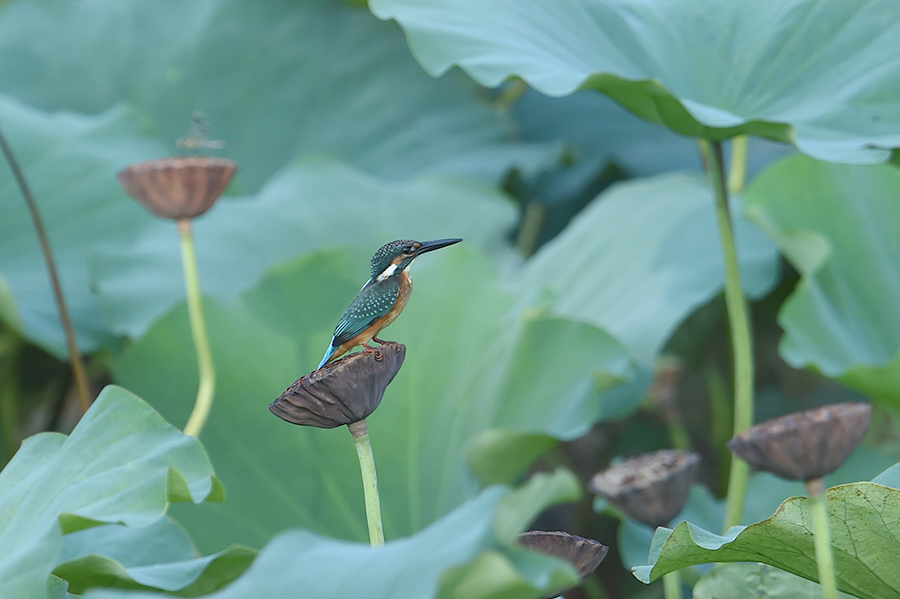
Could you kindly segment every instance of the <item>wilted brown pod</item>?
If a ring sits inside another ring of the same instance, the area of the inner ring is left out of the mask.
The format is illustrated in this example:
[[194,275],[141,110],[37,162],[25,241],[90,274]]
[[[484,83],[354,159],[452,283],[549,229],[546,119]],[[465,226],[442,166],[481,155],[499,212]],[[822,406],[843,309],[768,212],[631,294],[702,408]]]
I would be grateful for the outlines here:
[[224,192],[237,169],[237,162],[220,158],[188,156],[148,161],[128,166],[117,174],[126,192],[154,213],[165,218],[176,219],[194,218],[206,212]]
[[[608,547],[594,540],[563,532],[530,531],[520,534],[518,538],[518,544],[522,547],[563,559],[573,565],[582,580],[593,573],[608,553]],[[569,589],[558,589],[547,597],[555,597]]]
[[375,350],[359,352],[330,363],[296,381],[277,399],[270,406],[270,411],[281,419],[294,424],[326,428],[332,428],[363,420],[376,409],[382,400],[386,388],[397,374],[405,358],[406,346],[395,342],[386,342]]
[[872,405],[860,402],[847,402],[792,414],[755,425],[729,441],[728,446],[733,453],[755,467],[768,471],[780,477],[793,480],[807,480],[820,478],[838,468],[854,450],[865,435],[871,420]]
[[667,525],[684,507],[696,477],[700,459],[696,453],[677,450],[662,450],[633,457],[610,467],[594,476],[587,484],[592,492],[608,500],[634,519],[653,527]]

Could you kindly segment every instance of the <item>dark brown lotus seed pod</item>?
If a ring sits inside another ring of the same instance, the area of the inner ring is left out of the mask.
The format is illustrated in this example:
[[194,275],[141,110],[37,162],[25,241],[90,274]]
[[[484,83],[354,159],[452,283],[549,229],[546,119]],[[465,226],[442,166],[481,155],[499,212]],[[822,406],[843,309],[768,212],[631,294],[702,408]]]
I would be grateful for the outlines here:
[[328,364],[296,381],[277,399],[269,406],[272,413],[289,423],[324,428],[333,428],[363,420],[376,409],[382,400],[386,388],[397,374],[405,358],[406,346],[395,342],[386,342],[375,350],[358,352]]
[[[593,573],[608,553],[608,547],[594,540],[563,532],[530,531],[519,535],[518,542],[519,546],[568,561],[576,570],[581,580]],[[557,592],[564,592],[566,588]]]
[[192,156],[147,161],[129,166],[118,173],[118,178],[127,192],[154,213],[165,218],[176,219],[194,218],[205,213],[224,192],[237,169],[237,163],[228,159]]
[[728,447],[733,453],[753,466],[767,471],[786,479],[803,481],[820,478],[838,468],[854,450],[865,435],[871,420],[872,405],[861,402],[846,402],[792,414],[755,425],[728,441]]
[[697,474],[700,459],[697,453],[678,450],[663,450],[637,456],[610,467],[592,477],[588,486],[592,492],[608,500],[635,520],[654,527],[667,525],[684,507]]

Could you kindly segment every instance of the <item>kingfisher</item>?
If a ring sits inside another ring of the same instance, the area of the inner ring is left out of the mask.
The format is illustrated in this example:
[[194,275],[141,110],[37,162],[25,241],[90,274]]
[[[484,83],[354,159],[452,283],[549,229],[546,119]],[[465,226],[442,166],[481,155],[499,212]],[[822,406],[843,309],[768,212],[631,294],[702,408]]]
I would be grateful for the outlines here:
[[350,304],[337,325],[330,345],[317,369],[321,369],[327,363],[338,358],[357,345],[362,345],[367,351],[374,351],[369,342],[385,343],[376,336],[397,318],[406,305],[412,290],[412,280],[409,273],[409,266],[421,254],[461,242],[461,237],[421,242],[409,239],[395,240],[381,247],[372,257],[370,277]]

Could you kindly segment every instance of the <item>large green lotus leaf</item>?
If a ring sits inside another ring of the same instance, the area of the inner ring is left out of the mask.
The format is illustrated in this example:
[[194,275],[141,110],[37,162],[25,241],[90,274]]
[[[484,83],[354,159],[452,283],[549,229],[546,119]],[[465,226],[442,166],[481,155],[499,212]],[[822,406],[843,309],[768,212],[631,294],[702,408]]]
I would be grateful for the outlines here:
[[[132,161],[146,159],[158,150],[158,145],[141,136],[142,121],[131,112],[119,107],[99,115],[89,117],[67,113],[50,114],[34,110],[9,98],[0,96],[0,123],[24,173],[40,211],[48,235],[80,346],[87,351],[110,341],[109,331],[97,306],[88,282],[87,254],[98,242],[123,243],[152,218],[134,202],[124,200],[122,191],[115,181],[115,171]],[[51,290],[44,259],[28,208],[5,160],[0,163],[0,272],[9,291],[0,290],[0,296],[15,298],[15,305],[9,306],[4,299],[0,316],[24,331],[28,338],[60,355],[66,355],[64,336]]]
[[[406,361],[378,409],[368,420],[378,470],[386,536],[392,538],[417,532],[470,497],[478,488],[464,461],[466,444],[488,427],[571,438],[584,433],[603,410],[593,376],[625,377],[628,366],[626,353],[610,336],[593,326],[511,309],[517,304],[516,296],[500,287],[497,274],[484,257],[462,244],[422,258],[414,265],[416,289],[403,315],[383,336],[407,344]],[[216,400],[201,438],[230,494],[227,503],[192,515],[184,523],[204,551],[215,551],[234,542],[260,547],[276,532],[290,526],[302,526],[340,538],[363,539],[366,534],[359,469],[350,435],[345,429],[325,430],[288,425],[270,414],[267,405],[295,380],[317,366],[339,317],[368,275],[368,251],[311,254],[274,268],[256,287],[229,304],[207,302],[207,317],[218,374]],[[173,423],[186,421],[196,389],[195,364],[184,306],[163,318],[145,337],[124,353],[114,369],[117,380],[146,395]]]
[[63,546],[62,535],[106,523],[120,523],[137,527],[149,525],[159,518],[171,502],[222,499],[221,487],[213,476],[209,461],[197,440],[183,435],[162,420],[160,415],[138,398],[120,388],[107,387],[68,437],[54,433],[43,433],[27,439],[0,475],[0,587],[2,597],[45,597],[48,576],[56,565]]
[[237,545],[217,554],[200,556],[183,530],[167,516],[150,525],[138,528],[115,525],[100,526],[65,535],[58,565],[52,573],[67,582],[69,592],[82,595],[85,589],[97,586],[119,588],[176,591],[185,596],[193,596],[219,589],[238,577],[252,563],[257,551]]
[[227,155],[242,164],[238,186],[254,193],[271,175],[300,153],[321,152],[334,155],[362,170],[385,177],[405,178],[425,170],[472,174],[494,180],[515,161],[545,160],[544,149],[511,145],[512,128],[508,118],[479,101],[476,85],[459,72],[436,81],[423,73],[407,49],[397,26],[379,22],[366,12],[333,0],[246,2],[239,0],[150,0],[71,2],[64,0],[20,0],[0,9],[0,90],[40,108],[95,113],[126,101],[148,116],[152,133],[174,151],[173,142],[187,134],[192,112],[201,110],[211,126],[209,137],[225,141]]
[[[745,506],[742,519],[742,523],[754,523],[765,519],[777,509],[784,498],[806,494],[802,482],[784,480],[766,472],[755,472],[749,478],[745,498]],[[695,484],[684,509],[671,523],[675,524],[685,521],[707,530],[718,531],[722,529],[725,519],[725,499],[715,499],[705,485]],[[873,476],[895,463],[895,459],[863,444],[856,450],[837,471],[826,476],[824,481],[827,486],[851,483]],[[618,541],[623,564],[628,568],[646,563],[648,550],[651,546],[655,529],[625,517],[619,528]],[[887,486],[898,486],[889,482],[884,472],[872,481]],[[608,507],[595,501],[595,507]]]
[[[518,280],[522,295],[530,297],[543,290],[554,313],[593,323],[610,332],[643,364],[652,364],[662,346],[680,322],[696,309],[721,291],[724,280],[724,269],[711,189],[700,176],[674,173],[618,184],[597,198],[555,239],[546,245],[527,263]],[[761,296],[776,283],[779,272],[779,256],[776,246],[754,225],[736,214],[735,227],[744,288],[750,296]]]
[[[497,190],[475,183],[433,175],[405,183],[386,183],[331,159],[312,158],[296,161],[275,175],[255,197],[225,198],[194,225],[194,237],[203,291],[211,295],[230,298],[254,284],[271,265],[304,252],[334,245],[358,245],[374,251],[389,240],[412,237],[424,240],[445,237],[464,237],[467,243],[499,255],[507,248],[499,232],[512,227],[517,214],[514,208]],[[184,297],[184,284],[175,224],[158,220],[128,242],[96,251],[91,260],[94,282],[104,314],[115,331],[134,337],[142,335],[150,324]]]
[[[785,501],[771,518],[747,527],[733,527],[724,535],[718,535],[684,521],[672,530],[661,528],[657,530],[650,553],[649,565],[634,568],[635,576],[646,583],[668,572],[701,563],[750,561],[766,563],[811,580],[818,580],[813,542],[812,521],[807,497],[794,497]],[[826,492],[826,506],[828,510],[838,588],[863,599],[885,599],[897,597],[900,592],[900,572],[896,567],[896,556],[900,548],[900,490],[869,482],[860,482],[830,488]]]
[[[558,473],[535,481],[543,490],[525,489],[510,493],[503,487],[491,487],[414,536],[387,542],[384,547],[374,548],[362,544],[328,539],[306,530],[288,531],[275,538],[264,548],[248,571],[229,587],[205,597],[220,599],[240,598],[271,599],[300,596],[321,599],[388,599],[464,597],[482,599],[507,597],[538,598],[557,584],[571,584],[575,579],[571,568],[554,559],[525,552],[510,546],[510,542],[495,533],[495,518],[513,521],[518,532],[523,530],[532,518],[534,509],[540,510],[562,499],[571,500],[573,489],[577,497],[578,486],[572,475]],[[88,599],[131,599],[163,597],[157,594],[100,590],[86,593]],[[543,497],[539,503],[529,503],[525,509],[516,496],[523,493],[532,497]],[[483,564],[488,559],[495,568],[490,569],[466,567]],[[471,594],[460,594],[460,589],[468,589]]]
[[746,193],[748,215],[768,231],[803,278],[782,309],[778,320],[786,332],[779,349],[786,360],[795,367],[813,366],[829,377],[835,377],[875,397],[900,405],[900,320],[897,316],[897,306],[900,302],[900,235],[900,171],[890,166],[847,166],[822,163],[798,156],[776,163],[757,178]]
[[[596,171],[607,163],[613,163],[631,176],[657,175],[672,170],[691,170],[699,172],[703,170],[702,159],[696,141],[674,134],[671,130],[640,118],[622,108],[608,97],[586,90],[563,97],[549,97],[529,88],[509,109],[519,125],[522,140],[537,142],[564,142],[573,154],[575,173],[584,173],[584,178],[589,177],[588,169],[596,176]],[[788,146],[754,138],[749,140],[747,175],[752,178],[765,164],[793,150]],[[571,185],[571,181],[556,183],[561,190]]]
[[638,2],[595,2],[588,0],[561,0],[548,4],[539,0],[437,0],[423,4],[414,0],[371,0],[371,10],[382,19],[396,19],[406,31],[411,50],[426,70],[435,76],[458,64],[483,85],[494,86],[515,75],[546,95],[562,96],[581,88],[598,89],[641,117],[665,125],[680,134],[722,139],[744,132],[793,143],[807,155],[833,161],[868,163],[888,161],[893,147],[900,146],[900,99],[895,92],[900,70],[900,20],[893,0],[878,0],[861,4],[835,0],[792,0],[763,4],[709,0],[642,0]]
[[[816,598],[822,596],[822,590],[818,584],[762,563],[733,563],[719,565],[700,579],[693,588],[693,599],[758,599],[762,597],[769,599],[785,599]],[[840,599],[850,599],[850,595],[838,592]]]

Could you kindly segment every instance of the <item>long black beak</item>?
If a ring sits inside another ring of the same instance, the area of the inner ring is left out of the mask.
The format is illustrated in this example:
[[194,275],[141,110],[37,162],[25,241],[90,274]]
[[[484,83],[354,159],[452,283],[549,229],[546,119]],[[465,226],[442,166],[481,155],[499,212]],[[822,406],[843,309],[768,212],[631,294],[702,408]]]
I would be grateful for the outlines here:
[[449,239],[444,239],[422,242],[416,253],[417,256],[427,252],[442,248],[463,241],[463,238],[447,238]]

